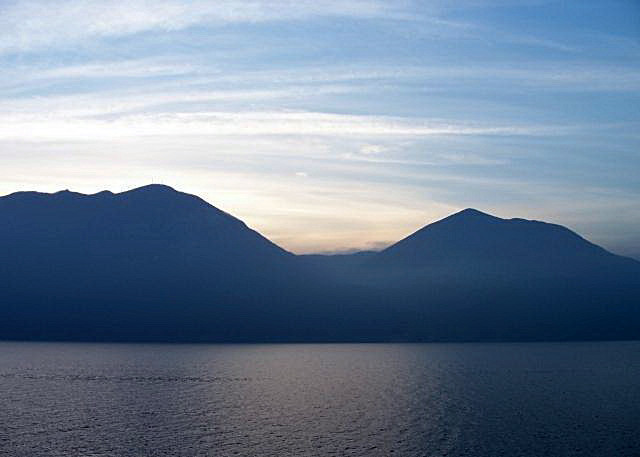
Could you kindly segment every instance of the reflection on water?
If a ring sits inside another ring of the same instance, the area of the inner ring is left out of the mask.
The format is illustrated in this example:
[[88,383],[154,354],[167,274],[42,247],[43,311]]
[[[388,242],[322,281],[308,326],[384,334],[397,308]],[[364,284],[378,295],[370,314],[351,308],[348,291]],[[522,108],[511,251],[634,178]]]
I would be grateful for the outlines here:
[[104,455],[129,456],[193,455],[300,456],[350,455],[359,456],[451,456],[632,455],[640,453],[640,342],[612,343],[452,344],[202,345],[163,345],[0,343],[0,456]]

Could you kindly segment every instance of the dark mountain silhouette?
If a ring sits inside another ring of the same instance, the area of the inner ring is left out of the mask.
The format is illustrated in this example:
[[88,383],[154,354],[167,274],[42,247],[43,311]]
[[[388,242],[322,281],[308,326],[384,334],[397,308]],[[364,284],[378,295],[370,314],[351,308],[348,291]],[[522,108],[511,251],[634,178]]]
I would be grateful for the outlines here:
[[383,251],[325,256],[295,256],[277,246],[239,220],[195,196],[178,192],[167,186],[152,185],[117,194],[105,191],[90,196],[66,191],[51,194],[20,192],[0,198],[0,339],[22,339],[185,341],[318,341],[603,339],[640,337],[640,262],[611,254],[562,226],[520,219],[501,219],[470,208],[427,226]]
[[428,325],[431,337],[444,338],[455,335],[460,339],[553,339],[638,338],[640,311],[640,262],[613,254],[559,225],[521,219],[501,219],[473,209],[466,209],[425,227],[377,254],[360,269],[365,282],[381,286],[390,293],[390,300],[402,302],[412,318],[426,324],[421,328],[414,328],[407,319],[406,327],[413,336],[423,335]]
[[402,267],[416,271],[430,269],[437,273],[447,273],[454,276],[463,276],[467,274],[483,274],[574,277],[589,273],[610,274],[623,274],[637,272],[639,263],[631,259],[615,255],[590,242],[563,226],[537,221],[521,219],[503,219],[469,208],[426,226],[411,235],[382,251],[373,259],[372,265]]
[[283,283],[295,269],[292,264],[294,256],[272,243],[237,219],[194,196],[178,192],[167,186],[151,185],[118,194],[108,192],[86,195],[66,191],[50,194],[23,192],[0,198],[0,249],[2,253],[0,299],[5,317],[5,335],[23,338],[117,338],[133,339],[192,338],[215,327],[210,320],[222,323],[232,304],[239,310],[245,308],[242,318],[246,325],[259,317],[260,312],[247,310],[263,301],[266,306],[283,293]]
[[283,264],[293,256],[250,229],[241,221],[219,210],[197,197],[176,191],[166,186],[152,185],[119,194],[103,192],[91,196],[66,191],[50,194],[27,192],[13,194],[0,199],[0,244],[3,250],[2,274],[18,293],[54,296],[92,301],[98,293],[105,297],[121,292],[144,300],[157,299],[170,291],[191,292],[198,289],[228,289],[249,279],[257,280],[265,276],[265,271],[274,272],[274,266]]
[[49,194],[33,192],[19,192],[0,198],[0,210],[4,216],[0,223],[0,237],[14,241],[59,240],[70,240],[77,242],[85,240],[118,241],[136,240],[161,241],[174,243],[204,241],[219,254],[237,254],[238,258],[263,256],[267,257],[288,255],[288,253],[245,225],[242,221],[214,207],[198,197],[180,192],[163,185],[149,185],[118,194],[105,191],[91,195],[87,195],[66,191]]

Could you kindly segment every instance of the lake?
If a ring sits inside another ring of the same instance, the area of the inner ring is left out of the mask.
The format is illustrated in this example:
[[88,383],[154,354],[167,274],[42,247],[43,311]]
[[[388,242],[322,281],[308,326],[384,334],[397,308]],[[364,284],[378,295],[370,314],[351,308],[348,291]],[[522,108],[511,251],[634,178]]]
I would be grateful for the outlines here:
[[640,342],[527,343],[509,344],[338,344],[213,345],[16,343],[0,343],[0,455],[6,456],[359,456],[622,456],[640,454]]

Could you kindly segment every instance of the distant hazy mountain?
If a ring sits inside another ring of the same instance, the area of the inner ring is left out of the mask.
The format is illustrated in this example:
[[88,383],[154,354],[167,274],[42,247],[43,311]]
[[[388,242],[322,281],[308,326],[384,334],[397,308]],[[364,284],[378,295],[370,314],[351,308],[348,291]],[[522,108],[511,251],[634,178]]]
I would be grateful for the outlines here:
[[23,339],[208,341],[295,341],[482,340],[640,338],[640,262],[611,254],[562,226],[519,219],[500,219],[469,208],[425,227],[383,251],[327,256],[293,256],[235,218],[200,199],[157,184],[118,194],[105,191],[91,196],[65,191],[52,194],[21,192],[0,198],[0,338]]

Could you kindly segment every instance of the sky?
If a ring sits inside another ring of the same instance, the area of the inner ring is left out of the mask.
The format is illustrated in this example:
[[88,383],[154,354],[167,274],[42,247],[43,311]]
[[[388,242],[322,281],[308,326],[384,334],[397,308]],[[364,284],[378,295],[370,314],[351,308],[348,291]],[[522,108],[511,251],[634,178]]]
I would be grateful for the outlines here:
[[21,190],[97,192],[106,189],[118,192],[151,183],[162,183],[199,196],[240,219],[286,249],[301,253],[383,248],[427,224],[469,206],[500,216],[543,220],[563,224],[616,253],[640,257],[640,1],[566,1],[490,0],[431,1],[335,0],[226,0],[26,1],[0,0],[0,196]]

